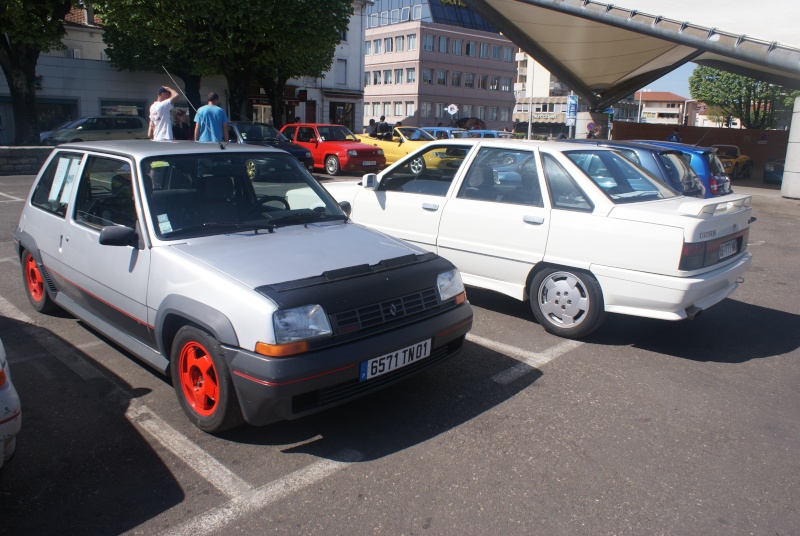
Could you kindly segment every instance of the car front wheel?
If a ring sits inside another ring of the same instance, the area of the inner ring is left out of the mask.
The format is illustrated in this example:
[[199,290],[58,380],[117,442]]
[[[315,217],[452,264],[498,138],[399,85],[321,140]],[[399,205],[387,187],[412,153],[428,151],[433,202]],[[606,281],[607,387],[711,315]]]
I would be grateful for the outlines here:
[[208,333],[192,326],[184,326],[177,333],[173,343],[171,355],[171,369],[173,385],[182,408],[192,423],[205,432],[216,433],[235,427],[243,422],[242,414],[235,392],[229,370],[225,361],[220,343]]
[[530,293],[530,301],[534,315],[539,323],[547,331],[563,338],[576,339],[586,336],[602,325],[605,318],[604,302],[600,285],[592,275],[586,272],[571,269],[545,268],[536,274],[531,284]]
[[48,294],[45,285],[43,274],[33,255],[27,250],[23,250],[21,260],[23,280],[26,294],[31,304],[37,312],[44,313],[51,312],[57,307]]
[[747,162],[745,165],[742,173],[744,178],[751,178],[753,165],[752,162]]
[[325,167],[326,173],[332,176],[337,176],[340,172],[340,165],[338,157],[331,155],[326,157],[325,162]]

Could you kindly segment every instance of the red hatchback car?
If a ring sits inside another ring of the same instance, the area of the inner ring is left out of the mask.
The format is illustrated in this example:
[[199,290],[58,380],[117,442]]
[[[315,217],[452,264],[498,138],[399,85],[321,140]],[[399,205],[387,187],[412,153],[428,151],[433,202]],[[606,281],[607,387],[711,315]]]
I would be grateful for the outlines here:
[[295,143],[310,150],[313,156],[315,170],[323,168],[328,175],[336,175],[342,172],[366,172],[377,171],[383,168],[387,162],[382,149],[373,146],[361,143],[351,131],[343,125],[306,123],[296,123],[283,126],[281,133]]

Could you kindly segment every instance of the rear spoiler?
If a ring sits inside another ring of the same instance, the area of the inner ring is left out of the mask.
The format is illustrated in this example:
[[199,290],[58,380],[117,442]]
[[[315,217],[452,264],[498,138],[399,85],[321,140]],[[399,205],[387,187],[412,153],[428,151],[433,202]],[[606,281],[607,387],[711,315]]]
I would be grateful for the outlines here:
[[678,208],[678,213],[684,215],[702,219],[707,219],[712,217],[717,214],[732,213],[751,206],[752,196],[739,195],[732,197],[727,196],[723,199],[717,198],[692,200],[682,203]]

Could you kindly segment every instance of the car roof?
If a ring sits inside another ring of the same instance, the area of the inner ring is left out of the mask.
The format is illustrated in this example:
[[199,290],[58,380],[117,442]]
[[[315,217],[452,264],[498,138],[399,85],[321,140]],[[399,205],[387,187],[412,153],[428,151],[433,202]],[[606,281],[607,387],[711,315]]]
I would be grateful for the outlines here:
[[614,140],[592,139],[577,139],[575,140],[569,140],[569,143],[596,145],[611,147],[627,148],[632,150],[639,149],[661,152],[675,152],[680,150],[652,143],[645,140]]
[[[536,147],[548,149],[554,149],[558,151],[574,151],[578,149],[577,144],[565,141],[554,141],[530,140],[511,138],[459,138],[455,139],[444,139],[431,142],[440,145],[447,146],[482,145],[490,147],[500,147],[520,149],[527,149],[532,147]],[[597,149],[608,151],[613,151],[614,148],[598,146]]]
[[632,140],[634,141],[646,143],[651,143],[658,146],[673,148],[685,152],[691,152],[697,154],[703,154],[717,151],[712,147],[699,146],[676,142],[672,142],[656,140]]
[[310,127],[331,126],[343,127],[345,126],[340,124],[324,123],[290,123],[285,125],[282,128],[293,126],[300,127]]
[[260,152],[270,153],[285,152],[276,149],[250,145],[243,145],[236,143],[203,143],[191,141],[158,141],[134,139],[116,140],[68,143],[57,146],[54,150],[87,150],[132,157],[136,159],[142,159],[156,156],[190,154],[207,154],[227,152],[241,152],[245,153]]
[[444,127],[438,126],[436,127],[419,127],[425,130],[429,130],[448,131],[457,130],[462,131],[466,131],[466,129],[459,127]]

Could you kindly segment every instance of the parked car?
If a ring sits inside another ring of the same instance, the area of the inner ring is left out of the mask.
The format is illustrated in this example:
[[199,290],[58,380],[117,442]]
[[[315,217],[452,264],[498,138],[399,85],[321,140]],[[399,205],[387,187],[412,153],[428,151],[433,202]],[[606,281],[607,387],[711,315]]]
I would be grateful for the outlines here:
[[382,149],[361,143],[355,135],[343,125],[327,124],[296,123],[283,126],[280,132],[291,141],[311,151],[315,169],[323,169],[327,174],[335,176],[342,172],[363,172],[379,170],[385,166],[386,160]]
[[[44,164],[27,198],[13,240],[21,263],[25,291],[33,308],[42,313],[60,306],[150,366],[171,376],[180,405],[192,423],[206,432],[219,432],[243,421],[256,425],[300,417],[372,392],[436,364],[458,352],[473,320],[458,270],[448,261],[427,251],[352,223],[344,210],[297,160],[281,150],[247,145],[120,141],[77,144],[55,149]],[[245,174],[248,160],[269,161],[252,180]]]
[[54,131],[43,141],[49,145],[56,145],[71,142],[124,139],[148,139],[148,125],[145,119],[137,116],[98,116],[96,117],[86,117],[78,120],[60,129]]
[[[265,123],[242,121],[228,123],[229,138],[231,142],[249,145],[257,145],[284,150],[293,156],[307,168],[313,168],[313,158],[310,150],[293,143],[276,129],[272,126]],[[248,167],[248,175],[254,178],[257,174],[256,170],[252,168],[252,161]]]
[[[569,338],[584,337],[600,326],[607,312],[670,320],[693,318],[734,292],[751,260],[747,245],[751,213],[751,196],[733,195],[720,199],[685,198],[615,150],[586,144],[479,139],[433,141],[380,173],[365,175],[361,182],[341,182],[325,185],[338,201],[351,203],[353,220],[447,257],[460,269],[465,284],[500,292],[520,300],[528,300],[539,323],[549,332]],[[453,154],[450,167],[428,167],[424,173],[415,174],[409,163],[428,154]],[[517,153],[516,168],[505,172],[519,175],[516,180],[492,180],[511,152]],[[457,165],[456,149],[462,154]]]
[[46,140],[51,136],[53,132],[67,128],[71,125],[77,121],[71,120],[61,123],[56,126],[51,130],[45,131],[40,131],[40,142],[45,143]]
[[374,146],[382,149],[386,160],[386,164],[391,164],[423,145],[433,140],[433,136],[419,128],[409,126],[393,127],[390,133],[378,134],[374,137],[366,134],[356,136],[360,141],[365,144]]
[[684,160],[690,165],[702,182],[706,198],[722,196],[733,193],[730,178],[726,175],[724,167],[716,154],[716,150],[711,147],[700,147],[682,143],[657,140],[635,140],[637,141],[680,151],[683,155]]
[[750,178],[752,174],[753,162],[751,158],[741,153],[739,147],[734,145],[718,145],[716,144],[711,146],[717,150],[717,155],[722,163],[726,173],[733,180],[740,178]]
[[704,187],[698,176],[682,157],[682,152],[642,142],[590,139],[581,139],[579,140],[570,140],[571,143],[583,143],[612,148],[618,151],[685,196],[698,197],[705,197]]
[[16,436],[20,433],[22,417],[20,398],[12,382],[7,358],[3,344],[0,339],[0,450],[0,468],[13,457],[16,451]]
[[779,159],[777,160],[771,160],[766,163],[764,168],[763,181],[766,183],[782,184],[782,177],[783,179],[785,160],[783,159]]
[[514,139],[515,137],[513,133],[504,131],[488,130],[475,129],[471,130],[468,130],[468,137],[477,138],[493,138]]
[[430,134],[437,139],[456,139],[469,137],[466,129],[454,127],[422,127],[422,129]]

